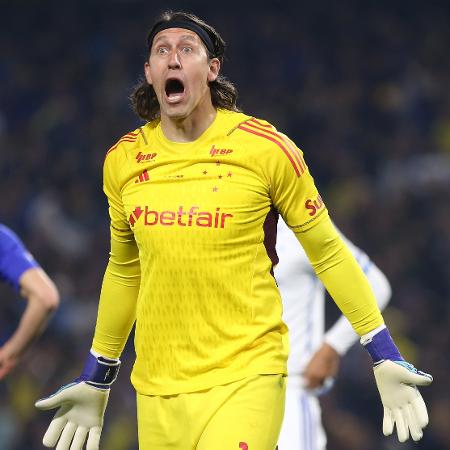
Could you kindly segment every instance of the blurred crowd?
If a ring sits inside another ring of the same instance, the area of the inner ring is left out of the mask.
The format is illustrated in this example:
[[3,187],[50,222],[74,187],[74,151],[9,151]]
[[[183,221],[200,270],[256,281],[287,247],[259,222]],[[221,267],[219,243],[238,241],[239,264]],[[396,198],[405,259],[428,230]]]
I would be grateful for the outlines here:
[[[239,105],[244,111],[269,121],[291,137],[301,148],[334,220],[347,236],[367,252],[388,277],[393,287],[393,298],[384,316],[405,358],[434,375],[434,385],[421,391],[429,407],[430,424],[420,444],[398,444],[395,438],[384,438],[381,433],[382,411],[367,354],[356,346],[343,361],[336,388],[322,399],[330,450],[450,449],[450,395],[446,382],[450,368],[450,119],[450,66],[448,62],[450,35],[450,7],[447,2],[405,2],[345,0],[341,2],[275,2],[266,6],[259,2],[171,2],[167,8],[191,10],[215,26],[230,46],[223,71],[239,88]],[[41,450],[41,439],[52,414],[37,413],[33,401],[78,376],[91,342],[101,281],[108,257],[109,231],[106,200],[102,192],[102,161],[107,150],[124,134],[140,125],[129,105],[128,96],[141,75],[146,54],[145,37],[154,17],[164,6],[136,0],[96,1],[84,2],[21,1],[1,2],[0,37],[0,221],[14,229],[57,284],[62,294],[62,304],[46,333],[11,377],[0,383],[0,450]],[[128,378],[134,357],[131,342],[123,355],[124,366],[113,389],[106,417],[102,448],[109,450],[136,450],[135,397]],[[0,288],[0,343],[17,324],[23,305],[18,296],[4,286]],[[330,300],[330,320],[338,314]]]

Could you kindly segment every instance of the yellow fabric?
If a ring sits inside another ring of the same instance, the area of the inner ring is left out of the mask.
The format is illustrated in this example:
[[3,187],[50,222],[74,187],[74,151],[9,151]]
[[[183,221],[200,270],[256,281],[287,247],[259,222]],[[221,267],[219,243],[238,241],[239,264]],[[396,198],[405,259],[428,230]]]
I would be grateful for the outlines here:
[[217,386],[209,390],[170,396],[151,396],[137,394],[139,450],[212,450],[253,450],[274,450],[283,418],[286,377],[279,375],[258,375],[221,386]]
[[[126,174],[122,175],[123,163],[119,152],[113,153],[116,148],[112,147],[106,158],[113,164],[104,164],[104,191],[108,199],[111,222],[110,230],[111,234],[111,248],[109,261],[104,276],[100,298],[97,321],[92,348],[98,353],[106,357],[115,358],[119,357],[124,347],[136,317],[136,305],[140,284],[140,272],[139,253],[132,231],[124,214],[124,210],[120,192],[120,184]],[[136,140],[138,136],[133,134],[133,137],[124,137],[123,140],[131,145],[131,141]]]
[[317,226],[305,232],[299,232],[293,229],[304,249],[316,273],[342,312],[350,322],[357,333],[362,335],[374,329],[384,323],[369,282],[352,254],[336,230],[328,216],[325,220],[320,221]]
[[136,317],[136,300],[139,292],[140,280],[140,269],[138,252],[134,239],[128,240],[120,240],[116,233],[112,230],[110,259],[104,277],[103,281],[93,345],[93,350],[106,357],[113,358],[118,358],[122,352]]
[[215,121],[196,141],[188,143],[169,142],[163,134],[158,120],[126,135],[108,152],[104,167],[104,190],[108,198],[111,221],[111,257],[104,279],[93,349],[106,356],[117,357],[122,350],[133,322],[136,317],[135,349],[137,357],[132,374],[132,382],[139,394],[166,395],[206,389],[257,374],[286,373],[287,345],[287,329],[281,318],[281,300],[271,271],[274,261],[275,210],[280,212],[288,224],[306,235],[328,217],[327,213],[299,149],[285,136],[277,132],[270,124],[239,113],[218,111]]

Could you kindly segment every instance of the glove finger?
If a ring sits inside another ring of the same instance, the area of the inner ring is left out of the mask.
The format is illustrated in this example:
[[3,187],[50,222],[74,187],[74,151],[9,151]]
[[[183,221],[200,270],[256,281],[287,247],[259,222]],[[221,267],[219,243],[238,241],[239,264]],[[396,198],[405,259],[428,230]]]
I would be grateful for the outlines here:
[[405,409],[406,411],[406,417],[411,436],[414,441],[418,441],[422,438],[423,434],[422,429],[419,424],[412,405],[408,404]]
[[433,380],[432,376],[431,375],[424,372],[419,371],[415,373],[407,369],[406,369],[405,373],[405,377],[403,381],[403,382],[419,386],[426,386],[430,384]]
[[418,391],[417,390],[418,395],[411,403],[412,408],[417,419],[418,424],[421,428],[425,428],[428,424],[429,419],[426,405],[422,397]]
[[389,408],[384,408],[383,429],[383,434],[386,436],[392,435],[394,427],[394,422],[392,412]]
[[45,398],[38,400],[35,404],[36,407],[43,410],[53,409],[59,406],[69,399],[73,394],[74,391],[71,388],[76,386],[81,383],[75,383],[75,382],[63,386],[57,391],[51,395]]
[[397,431],[398,440],[401,442],[405,442],[408,439],[409,435],[409,431],[405,421],[404,412],[402,408],[397,408],[393,410],[393,412],[394,420],[396,425]]
[[72,443],[70,447],[70,450],[82,450],[85,441],[87,436],[88,430],[87,428],[83,427],[78,427],[75,433]]
[[59,391],[50,396],[39,400],[35,402],[35,407],[42,410],[47,410],[56,408],[60,406],[61,406],[62,403],[61,392]]
[[90,429],[89,433],[88,442],[87,440],[86,450],[99,450],[99,445],[102,428],[103,427],[94,427]]
[[56,450],[69,450],[71,442],[75,433],[77,426],[76,424],[72,422],[68,422],[65,427],[62,433],[57,445]]
[[51,448],[55,446],[67,422],[65,415],[60,415],[58,411],[55,415],[48,428],[43,438],[43,446]]

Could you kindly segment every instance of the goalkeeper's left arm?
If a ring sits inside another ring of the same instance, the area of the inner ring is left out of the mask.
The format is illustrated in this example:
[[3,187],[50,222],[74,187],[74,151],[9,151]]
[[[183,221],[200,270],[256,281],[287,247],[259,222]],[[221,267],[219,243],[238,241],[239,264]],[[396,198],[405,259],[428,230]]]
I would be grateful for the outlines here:
[[115,236],[112,229],[111,250],[110,258],[104,277],[93,344],[81,376],[52,395],[36,402],[36,407],[44,410],[58,408],[56,413],[43,439],[43,444],[47,447],[59,446],[57,450],[81,449],[87,439],[87,450],[98,450],[103,421],[103,416],[107,403],[111,384],[115,381],[120,365],[119,357],[125,345],[135,319],[136,304],[140,282],[140,268],[137,249],[134,239]]
[[384,408],[383,431],[385,435],[391,435],[396,424],[398,438],[402,442],[407,440],[410,434],[415,441],[422,437],[422,429],[429,423],[425,404],[416,386],[430,384],[432,380],[431,375],[418,371],[412,365],[405,362],[391,338],[386,327],[367,279],[349,250],[337,232],[329,218],[325,218],[317,223],[317,225],[304,232],[296,232],[296,235],[303,247],[316,273],[342,312],[347,318],[356,332],[362,337],[361,341],[373,359],[375,378]]

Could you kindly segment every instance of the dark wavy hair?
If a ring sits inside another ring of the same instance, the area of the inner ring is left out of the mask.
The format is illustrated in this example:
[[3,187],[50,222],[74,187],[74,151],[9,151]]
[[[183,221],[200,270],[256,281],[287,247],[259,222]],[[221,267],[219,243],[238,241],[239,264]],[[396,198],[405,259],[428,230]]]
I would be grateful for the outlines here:
[[[165,11],[158,19],[153,26],[148,36],[150,36],[153,30],[162,23],[170,21],[185,21],[194,23],[202,28],[210,37],[214,47],[214,55],[209,52],[209,58],[218,58],[222,66],[224,59],[224,55],[226,46],[225,42],[217,31],[212,27],[196,16],[192,14],[180,11],[175,12],[171,11]],[[146,121],[152,121],[160,116],[160,107],[153,87],[143,78],[135,87],[130,97],[131,102],[134,112],[142,119]],[[233,84],[223,76],[219,74],[216,80],[209,83],[211,94],[212,102],[215,107],[235,111],[240,111],[236,105],[237,97],[237,90]]]

